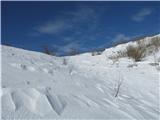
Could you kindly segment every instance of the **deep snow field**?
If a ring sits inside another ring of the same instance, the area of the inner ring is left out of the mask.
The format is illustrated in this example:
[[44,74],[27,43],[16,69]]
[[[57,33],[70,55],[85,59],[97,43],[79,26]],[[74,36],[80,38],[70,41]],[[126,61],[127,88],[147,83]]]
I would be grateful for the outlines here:
[[[56,57],[37,52],[29,51],[12,47],[5,46],[1,45],[2,57],[2,91],[3,93],[1,98],[2,102],[2,119],[54,119],[52,118],[60,119],[125,119],[129,120],[134,119],[151,119],[158,120],[160,115],[159,102],[159,93],[160,83],[159,85],[160,72],[157,68],[149,63],[154,63],[154,58],[152,54],[146,57],[141,61],[135,64],[133,60],[128,58],[121,58],[115,62],[108,57],[120,49],[125,49],[128,44],[135,44],[131,42],[130,43],[119,45],[119,46],[107,49],[100,55],[91,56],[91,53],[86,53],[78,55],[65,57]],[[156,53],[156,57],[160,59],[160,51]],[[118,88],[118,84],[120,87],[118,94],[116,95]]]

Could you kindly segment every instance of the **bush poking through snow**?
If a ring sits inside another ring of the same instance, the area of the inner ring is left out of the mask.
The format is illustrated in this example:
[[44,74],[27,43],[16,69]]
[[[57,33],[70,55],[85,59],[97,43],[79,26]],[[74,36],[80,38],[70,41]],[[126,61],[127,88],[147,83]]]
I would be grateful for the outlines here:
[[151,43],[150,44],[154,46],[155,46],[155,48],[157,51],[160,47],[160,37],[155,37],[151,39]]
[[116,84],[114,89],[115,91],[114,97],[118,97],[120,91],[121,85],[122,87],[123,80],[122,76],[119,76],[119,78]]
[[101,55],[105,49],[104,48],[100,48],[98,49],[94,49],[91,53],[92,56]]
[[113,64],[117,62],[119,59],[120,58],[126,57],[127,55],[126,56],[126,51],[119,51],[114,55],[107,57],[112,60]]
[[142,48],[146,48],[146,53],[152,54],[153,52],[157,52],[159,50],[160,46],[160,37],[153,37],[153,39],[152,37],[148,43],[146,42],[144,41],[146,40],[141,40],[137,41],[138,46]]
[[127,56],[133,59],[135,60],[133,61],[137,61],[135,62],[140,61],[142,60],[143,57],[144,59],[145,53],[145,48],[144,47],[136,46],[128,46],[127,49]]
[[67,59],[64,58],[63,61],[62,65],[63,63],[63,65],[67,65]]
[[118,59],[119,58],[126,57],[127,53],[126,55],[126,51],[118,51],[117,54]]
[[25,82],[28,84],[26,85],[30,85],[30,82],[29,81]]
[[[160,37],[153,37],[149,42],[149,43],[144,40],[144,39],[136,41],[137,46],[135,46],[129,45],[126,49],[126,51],[119,51],[114,55],[110,56],[109,59],[114,60],[116,60],[123,57],[128,57],[134,59],[135,62],[140,61],[145,57],[145,55],[151,54],[155,54],[155,52],[157,52],[160,48]],[[123,44],[123,41],[122,42]]]
[[103,53],[100,51],[93,51],[92,54],[92,56],[101,55]]
[[149,63],[149,65],[154,66],[158,66],[160,64],[156,63]]
[[130,68],[137,67],[138,66],[135,62],[134,64],[130,64],[126,67]]
[[42,48],[44,53],[50,55],[55,56],[55,54],[53,50],[52,50],[47,46],[43,46]]
[[20,66],[23,70],[27,70],[27,66],[22,64]]

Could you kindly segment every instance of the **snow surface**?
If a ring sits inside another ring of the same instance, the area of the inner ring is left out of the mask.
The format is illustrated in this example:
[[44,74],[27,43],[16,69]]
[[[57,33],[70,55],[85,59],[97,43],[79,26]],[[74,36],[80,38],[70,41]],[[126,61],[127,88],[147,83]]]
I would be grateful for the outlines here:
[[[160,88],[159,80],[160,74],[156,67],[149,64],[154,62],[154,57],[151,55],[147,57],[142,61],[135,64],[130,58],[122,58],[115,62],[108,57],[116,52],[116,51],[124,49],[129,44],[135,44],[132,42],[129,43],[120,45],[116,47],[107,49],[100,55],[92,56],[91,53],[87,53],[68,57],[57,57],[46,55],[42,53],[34,52],[12,47],[2,46],[2,91],[3,93],[1,98],[2,102],[2,119],[54,119],[52,118],[60,119],[132,119],[154,119],[158,120],[160,112],[159,107],[159,86]],[[121,84],[117,98],[115,97],[119,83]],[[160,57],[160,52],[157,52],[156,57]],[[67,64],[63,64],[65,60]]]

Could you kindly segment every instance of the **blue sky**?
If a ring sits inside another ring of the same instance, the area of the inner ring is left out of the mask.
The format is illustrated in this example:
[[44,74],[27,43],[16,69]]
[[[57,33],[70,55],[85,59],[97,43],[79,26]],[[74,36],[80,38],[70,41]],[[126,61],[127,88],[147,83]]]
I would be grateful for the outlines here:
[[110,2],[106,1],[100,2],[68,2],[58,2],[54,1],[46,2],[32,2],[2,2],[2,16],[2,44],[10,44],[13,46],[30,50],[38,51],[42,51],[42,46],[47,45],[50,47],[55,49],[59,54],[63,54],[67,53],[70,49],[74,48],[82,52],[89,51],[95,49],[109,47],[115,42],[122,39],[130,39],[139,36],[154,34],[160,33],[160,2]]

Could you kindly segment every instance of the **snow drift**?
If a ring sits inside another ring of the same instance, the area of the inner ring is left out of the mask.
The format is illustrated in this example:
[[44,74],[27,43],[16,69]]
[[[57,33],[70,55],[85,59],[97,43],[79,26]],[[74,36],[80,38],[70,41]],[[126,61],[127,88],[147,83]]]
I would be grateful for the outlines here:
[[[159,66],[160,52],[158,51],[154,54],[147,55],[142,61],[136,62],[126,56],[115,60],[110,58],[110,56],[115,54],[120,50],[124,50],[129,45],[134,45],[136,42],[130,42],[125,44],[119,45],[113,48],[106,49],[101,55],[92,56],[91,53],[87,53],[73,56],[63,57],[56,57],[47,55],[42,53],[34,52],[7,46],[1,46],[2,50],[2,89],[3,93],[1,98],[2,100],[2,119],[55,119],[96,119],[159,119],[160,110],[159,109]],[[144,39],[145,43],[154,37],[149,37]],[[156,59],[158,64],[154,64]]]

